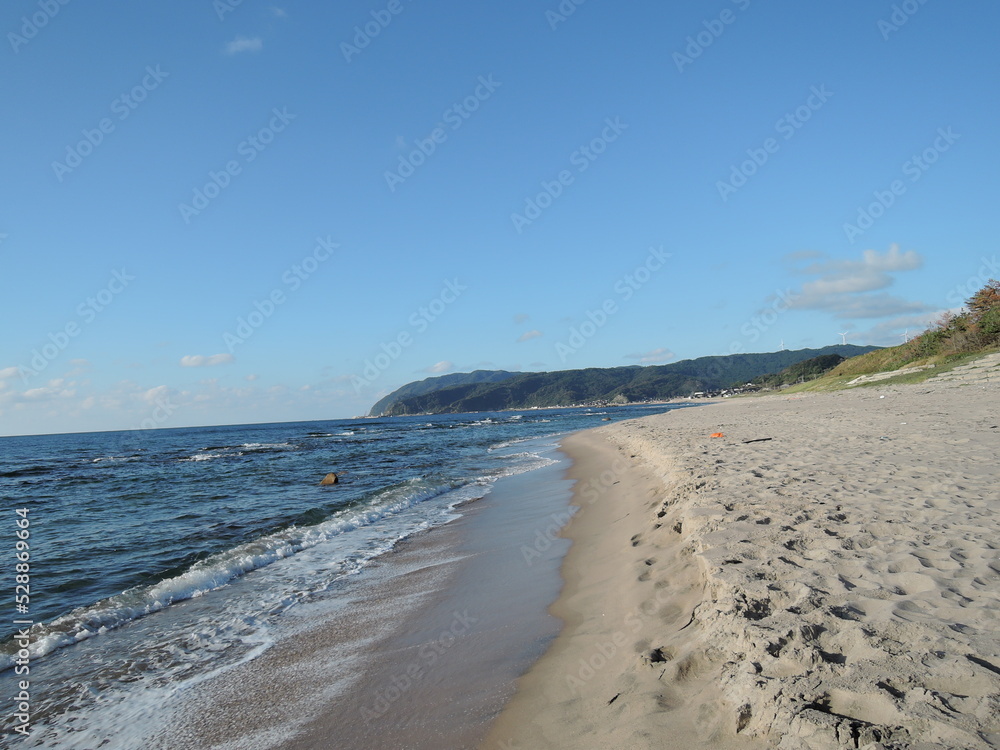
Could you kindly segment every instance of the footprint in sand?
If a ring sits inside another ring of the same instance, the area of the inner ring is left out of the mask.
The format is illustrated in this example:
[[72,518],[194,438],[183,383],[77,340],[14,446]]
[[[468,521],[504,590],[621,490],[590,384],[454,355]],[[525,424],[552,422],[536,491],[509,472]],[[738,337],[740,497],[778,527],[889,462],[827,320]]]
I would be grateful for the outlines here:
[[927,612],[917,603],[911,600],[905,600],[898,603],[892,610],[892,614],[896,617],[907,622],[919,622],[933,620],[937,620],[936,615]]

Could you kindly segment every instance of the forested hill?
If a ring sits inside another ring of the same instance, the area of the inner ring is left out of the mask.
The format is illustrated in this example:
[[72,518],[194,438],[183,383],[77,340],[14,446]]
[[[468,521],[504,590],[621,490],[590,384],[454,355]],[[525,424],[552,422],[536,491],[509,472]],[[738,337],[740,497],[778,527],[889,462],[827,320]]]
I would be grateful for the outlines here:
[[700,391],[711,391],[746,383],[761,375],[777,373],[794,364],[823,355],[836,354],[846,357],[856,356],[878,348],[849,345],[836,345],[817,349],[705,357],[662,365],[641,367],[596,368],[534,373],[514,373],[503,371],[480,371],[430,378],[404,386],[376,403],[369,412],[373,416],[389,416],[434,413],[458,413],[569,405],[597,401],[627,403],[687,396]]
[[388,407],[397,402],[412,397],[420,396],[436,390],[441,390],[451,386],[498,382],[515,376],[520,373],[499,370],[495,371],[476,370],[470,373],[456,373],[428,378],[405,385],[375,403],[370,411],[370,415],[377,415],[388,414]]

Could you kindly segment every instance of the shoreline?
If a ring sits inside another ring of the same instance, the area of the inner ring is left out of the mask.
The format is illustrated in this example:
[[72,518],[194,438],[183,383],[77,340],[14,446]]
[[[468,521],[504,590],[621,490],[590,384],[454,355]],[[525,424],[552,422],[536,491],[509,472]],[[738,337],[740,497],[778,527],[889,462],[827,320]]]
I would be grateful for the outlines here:
[[536,532],[551,525],[553,516],[565,520],[571,489],[564,476],[567,458],[555,448],[557,463],[498,480],[484,497],[461,505],[459,518],[408,537],[357,576],[345,581],[330,603],[322,598],[294,610],[274,645],[262,655],[191,690],[172,724],[146,746],[153,748],[185,746],[230,750],[241,748],[293,750],[388,747],[425,748],[475,748],[514,690],[514,682],[545,650],[561,626],[546,610],[560,589],[559,564],[569,542],[555,537],[526,564],[523,548],[533,544]]
[[843,747],[983,750],[1000,747],[1000,613],[1000,496],[995,485],[1000,461],[1000,390],[996,385],[924,384],[722,401],[707,409],[680,410],[576,433],[562,444],[574,462],[568,476],[577,479],[573,503],[581,508],[563,532],[573,542],[563,564],[564,589],[551,611],[567,623],[549,650],[518,683],[517,691],[479,747],[614,748],[680,747],[821,750]]
[[[574,462],[566,474],[577,482],[572,503],[580,509],[562,532],[573,543],[563,561],[564,590],[550,610],[565,626],[547,653],[518,682],[517,691],[479,748],[493,750],[509,747],[552,748],[660,748],[667,735],[679,747],[696,747],[704,737],[702,724],[677,709],[694,698],[706,705],[719,700],[713,685],[688,669],[681,688],[660,683],[667,657],[661,633],[689,630],[694,611],[704,596],[705,585],[699,563],[675,544],[648,541],[649,520],[681,478],[651,471],[638,454],[622,450],[604,437],[605,427],[568,435],[561,446]],[[682,662],[693,647],[672,642],[670,658]],[[725,745],[717,735],[710,746],[722,750],[759,747],[743,742]]]

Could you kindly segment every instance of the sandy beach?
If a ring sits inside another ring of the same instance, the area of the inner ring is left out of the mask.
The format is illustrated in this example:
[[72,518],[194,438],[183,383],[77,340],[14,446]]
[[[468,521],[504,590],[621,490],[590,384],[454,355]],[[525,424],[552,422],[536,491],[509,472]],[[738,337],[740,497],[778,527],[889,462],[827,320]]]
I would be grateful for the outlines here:
[[957,378],[909,386],[878,386],[824,394],[738,399],[619,423],[569,437],[563,447],[572,457],[578,513],[564,530],[573,543],[563,564],[564,590],[552,610],[566,625],[547,653],[519,682],[517,692],[487,736],[482,748],[781,748],[792,750],[839,748],[1000,748],[1000,489],[1000,387],[995,379]]

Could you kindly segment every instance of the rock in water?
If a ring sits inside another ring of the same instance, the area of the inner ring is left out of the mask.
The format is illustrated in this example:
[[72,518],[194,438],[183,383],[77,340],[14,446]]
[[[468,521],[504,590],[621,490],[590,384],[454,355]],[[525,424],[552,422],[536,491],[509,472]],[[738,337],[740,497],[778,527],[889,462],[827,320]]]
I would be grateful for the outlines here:
[[321,485],[331,485],[339,483],[338,475],[335,473],[328,473],[320,482]]

